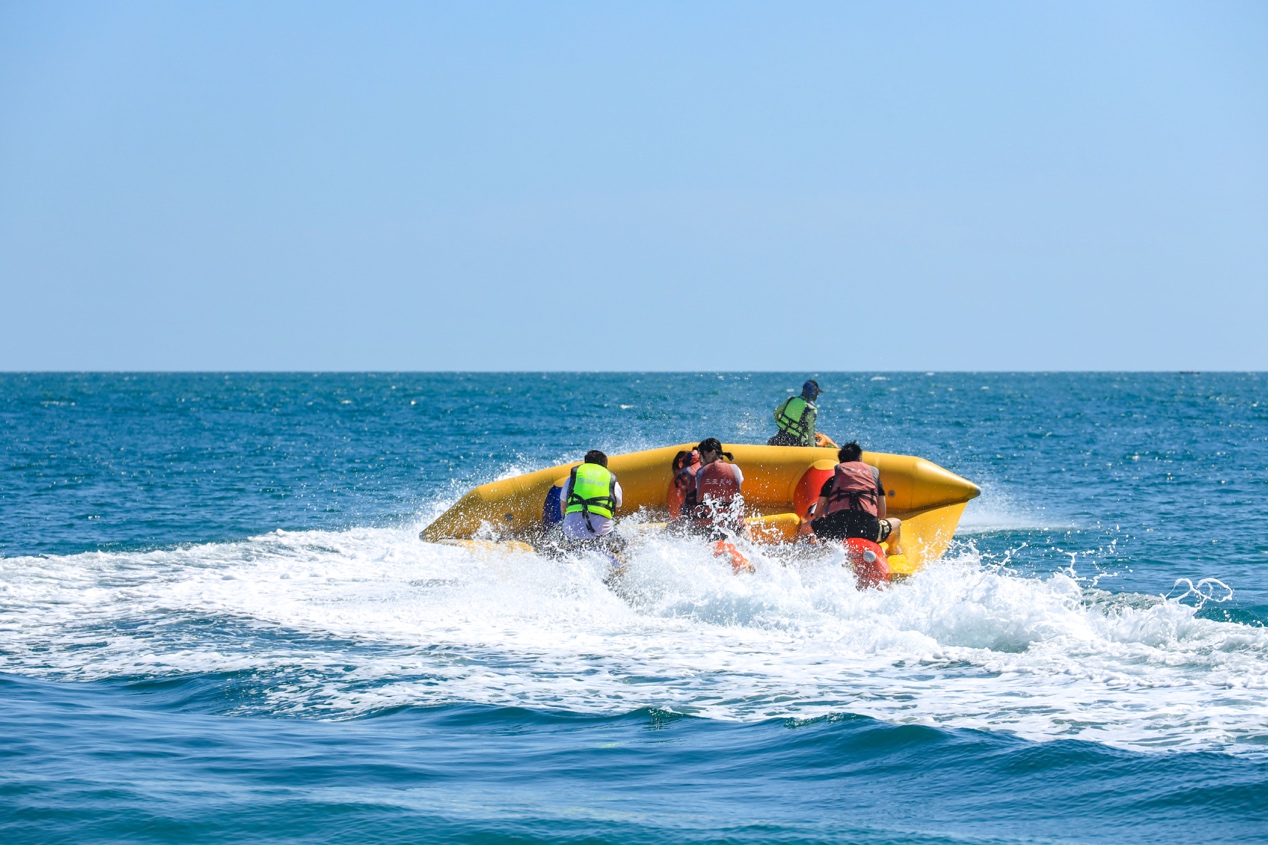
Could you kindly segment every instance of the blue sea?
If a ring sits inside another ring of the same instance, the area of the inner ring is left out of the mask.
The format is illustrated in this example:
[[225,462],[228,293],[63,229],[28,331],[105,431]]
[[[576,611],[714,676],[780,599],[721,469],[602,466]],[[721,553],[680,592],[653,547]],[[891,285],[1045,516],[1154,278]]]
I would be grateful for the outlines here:
[[[1268,375],[1251,373],[961,374],[926,373],[666,374],[8,374],[0,383],[0,843],[836,843],[1268,842]],[[762,442],[773,433],[771,409],[813,374],[823,386],[819,430],[875,451],[920,455],[980,485],[946,559],[889,590],[858,590],[835,558],[792,559],[754,551],[755,574],[736,576],[689,540],[653,537],[631,549],[627,578],[609,588],[603,562],[424,544],[418,532],[473,485],[576,459],[593,447],[612,454],[716,436],[725,443]]]

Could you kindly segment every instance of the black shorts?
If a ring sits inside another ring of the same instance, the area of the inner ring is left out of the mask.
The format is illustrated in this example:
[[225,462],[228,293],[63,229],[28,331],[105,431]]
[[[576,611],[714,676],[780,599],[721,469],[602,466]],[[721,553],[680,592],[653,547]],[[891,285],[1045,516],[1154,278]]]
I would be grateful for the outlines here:
[[812,521],[811,526],[818,537],[836,540],[850,538],[860,538],[875,542],[884,542],[891,534],[891,524],[887,521],[865,512],[843,510],[832,513],[820,519]]
[[795,446],[814,445],[812,436],[810,443],[806,444],[803,440],[787,432],[781,431],[767,440],[767,445],[772,446]]

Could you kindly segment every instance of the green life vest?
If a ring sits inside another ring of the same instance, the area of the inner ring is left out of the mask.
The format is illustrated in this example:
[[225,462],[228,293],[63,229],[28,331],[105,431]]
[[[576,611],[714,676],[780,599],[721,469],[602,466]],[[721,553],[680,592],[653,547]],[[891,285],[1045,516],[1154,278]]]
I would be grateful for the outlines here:
[[800,396],[793,396],[780,405],[774,413],[774,418],[780,430],[803,442],[812,441],[814,424],[817,413],[815,406]]
[[565,509],[565,514],[583,512],[611,519],[616,506],[615,499],[616,478],[608,469],[597,464],[584,463],[572,469],[570,490]]

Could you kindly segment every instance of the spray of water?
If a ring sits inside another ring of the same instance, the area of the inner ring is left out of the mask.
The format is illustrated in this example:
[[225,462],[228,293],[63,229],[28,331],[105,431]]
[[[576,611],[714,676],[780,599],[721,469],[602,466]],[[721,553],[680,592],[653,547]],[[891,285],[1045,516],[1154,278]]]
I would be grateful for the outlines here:
[[227,711],[347,719],[394,707],[465,702],[612,714],[647,706],[730,721],[856,713],[894,722],[1009,731],[1031,739],[1077,738],[1137,749],[1226,749],[1251,752],[1268,740],[1268,630],[1198,617],[1200,606],[1232,594],[1214,578],[1182,579],[1170,596],[1111,594],[1077,572],[1078,554],[1066,570],[1040,576],[1018,574],[1006,554],[987,560],[970,543],[957,544],[943,562],[887,590],[858,590],[837,549],[793,556],[768,549],[749,549],[756,572],[738,576],[703,543],[651,534],[632,544],[624,575],[613,581],[608,561],[596,555],[557,559],[528,553],[422,544],[412,527],[268,534],[242,541],[162,550],[0,560],[0,671],[73,681],[205,677],[229,678],[242,692],[220,706]]

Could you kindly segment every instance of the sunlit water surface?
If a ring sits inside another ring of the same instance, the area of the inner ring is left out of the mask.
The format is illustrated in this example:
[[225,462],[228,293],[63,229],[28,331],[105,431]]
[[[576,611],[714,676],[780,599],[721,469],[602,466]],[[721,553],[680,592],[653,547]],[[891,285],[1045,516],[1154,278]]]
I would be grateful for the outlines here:
[[0,829],[6,841],[889,841],[1158,841],[1183,822],[1203,841],[1268,841],[1268,490],[1268,415],[1258,374],[822,375],[821,429],[874,450],[922,455],[982,485],[947,559],[890,590],[857,591],[835,551],[800,557],[754,549],[755,574],[735,577],[698,543],[649,535],[633,544],[624,578],[608,584],[606,562],[424,545],[418,530],[474,484],[573,459],[590,447],[618,452],[716,436],[727,442],[759,442],[771,433],[769,412],[805,375],[0,375],[4,495],[0,502]]

